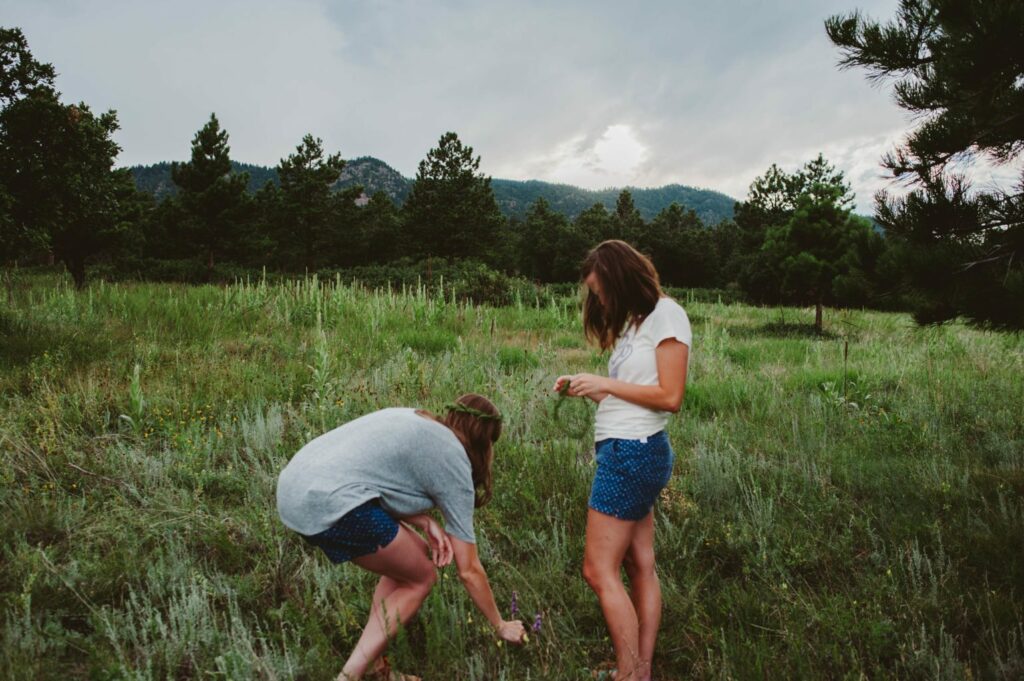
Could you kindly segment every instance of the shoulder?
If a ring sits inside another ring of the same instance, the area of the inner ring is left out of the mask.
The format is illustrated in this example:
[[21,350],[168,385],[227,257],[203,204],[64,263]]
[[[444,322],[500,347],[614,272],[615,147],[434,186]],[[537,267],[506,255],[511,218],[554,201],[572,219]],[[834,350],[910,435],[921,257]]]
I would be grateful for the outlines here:
[[689,345],[691,341],[690,323],[686,312],[680,304],[670,297],[661,297],[646,321],[644,332],[650,335],[655,342],[671,337],[675,337],[682,342]]
[[655,319],[660,322],[685,322],[688,326],[689,322],[688,316],[684,308],[676,301],[668,296],[660,298],[654,309],[647,319]]

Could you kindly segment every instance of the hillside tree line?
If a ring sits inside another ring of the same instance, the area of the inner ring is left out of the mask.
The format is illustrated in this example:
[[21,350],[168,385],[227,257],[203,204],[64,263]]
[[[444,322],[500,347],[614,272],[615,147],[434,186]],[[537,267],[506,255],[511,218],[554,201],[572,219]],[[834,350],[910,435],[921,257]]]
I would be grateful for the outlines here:
[[[667,286],[729,289],[755,303],[813,306],[819,330],[823,305],[909,307],[923,323],[963,316],[982,324],[1024,327],[1021,313],[1020,196],[970,193],[964,178],[943,174],[944,163],[966,148],[1010,159],[1019,151],[1024,135],[1013,114],[1021,90],[998,58],[988,59],[987,93],[995,103],[986,108],[941,97],[954,86],[967,86],[977,74],[954,67],[937,71],[914,64],[984,53],[993,41],[973,40],[967,24],[1008,19],[997,11],[952,19],[947,4],[904,0],[895,24],[883,28],[858,14],[830,18],[825,30],[845,54],[842,64],[905,77],[896,86],[901,104],[916,111],[939,111],[884,162],[897,175],[914,174],[921,187],[900,199],[879,195],[875,223],[852,213],[853,195],[842,173],[820,155],[791,173],[773,165],[751,183],[747,197],[736,204],[733,219],[706,225],[693,210],[674,203],[645,221],[628,190],[620,191],[613,211],[598,203],[570,218],[538,198],[521,217],[504,217],[477,155],[452,132],[445,133],[420,163],[408,198],[399,206],[383,191],[361,200],[362,187],[334,189],[347,164],[339,153],[324,150],[322,140],[308,133],[275,168],[276,178],[253,191],[248,173],[233,170],[228,133],[213,113],[192,139],[189,161],[170,165],[175,191],[157,198],[137,189],[128,170],[115,168],[117,112],[93,113],[85,103],[65,104],[54,86],[55,68],[34,58],[20,29],[0,29],[0,262],[63,262],[78,287],[85,285],[87,267],[103,275],[191,281],[222,281],[263,269],[285,274],[333,271],[418,271],[428,278],[436,267],[467,267],[491,282],[514,275],[542,284],[578,281],[578,264],[591,246],[609,237],[626,240],[651,256]],[[922,35],[931,36],[927,58],[920,55]],[[1012,15],[1020,5],[1005,3],[1004,14]]]

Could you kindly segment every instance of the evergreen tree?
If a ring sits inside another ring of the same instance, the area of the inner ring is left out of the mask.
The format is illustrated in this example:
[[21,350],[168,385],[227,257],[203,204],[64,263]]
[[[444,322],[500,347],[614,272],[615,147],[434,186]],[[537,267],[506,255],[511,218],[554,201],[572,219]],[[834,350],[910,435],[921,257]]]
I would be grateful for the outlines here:
[[903,261],[890,263],[890,269],[901,270],[920,322],[936,322],[962,315],[977,323],[1009,328],[1024,328],[1024,173],[1014,190],[974,191],[963,173],[951,170],[951,163],[966,166],[983,156],[1003,165],[1017,159],[1024,148],[1024,49],[1024,4],[1018,0],[901,0],[895,20],[883,25],[856,12],[831,17],[826,23],[826,32],[843,54],[840,64],[843,68],[864,67],[872,80],[892,79],[897,103],[922,121],[899,147],[884,157],[883,164],[897,178],[909,179],[917,186],[908,196],[897,199],[882,191],[876,198],[876,218],[897,243],[891,255]]
[[292,155],[280,161],[278,172],[281,184],[281,207],[284,219],[281,225],[285,231],[279,234],[279,246],[292,267],[302,267],[311,272],[324,264],[337,262],[341,255],[331,250],[338,248],[338,240],[332,230],[335,226],[331,188],[338,179],[345,164],[338,153],[325,157],[321,139],[306,134]]
[[366,256],[366,263],[386,263],[411,254],[407,239],[403,238],[403,230],[399,212],[394,203],[384,191],[378,191],[371,197],[369,202],[361,211],[362,230],[368,246]]
[[215,261],[234,248],[240,236],[239,217],[247,198],[246,191],[249,176],[245,173],[232,173],[227,131],[221,129],[215,114],[211,114],[210,119],[194,136],[191,147],[191,158],[189,162],[172,164],[172,177],[179,190],[178,196],[185,218],[182,237],[193,253],[206,259],[208,274],[212,274]]
[[449,132],[442,135],[437,146],[429,151],[426,158],[420,162],[411,192],[403,207],[403,217],[410,234],[414,239],[421,255],[477,259],[492,265],[499,264],[499,244],[505,221],[494,198],[490,178],[479,172],[480,156],[473,157],[473,148],[463,145],[455,132]]
[[649,252],[663,282],[673,286],[707,287],[716,285],[718,277],[718,256],[712,234],[693,210],[685,210],[677,203],[673,203],[658,214],[651,223],[643,241],[645,249]]
[[541,197],[531,205],[524,224],[521,248],[521,266],[524,274],[544,283],[574,281],[578,279],[579,264],[593,244],[560,213],[553,211],[547,201]]
[[622,189],[619,194],[616,203],[616,209],[610,224],[611,232],[604,238],[617,239],[625,241],[636,247],[643,249],[646,244],[642,243],[645,229],[645,224],[633,200],[632,193],[627,189]]
[[603,240],[608,239],[613,232],[612,222],[613,218],[602,203],[596,203],[589,208],[581,212],[573,223],[576,231],[581,239],[588,243],[588,248],[591,248]]
[[736,205],[736,219],[739,235],[739,282],[749,297],[760,302],[810,304],[816,307],[815,325],[820,334],[822,327],[822,307],[826,304],[863,304],[869,296],[881,240],[869,223],[851,214],[853,195],[842,174],[820,155],[790,175],[773,165],[752,183],[747,201]]

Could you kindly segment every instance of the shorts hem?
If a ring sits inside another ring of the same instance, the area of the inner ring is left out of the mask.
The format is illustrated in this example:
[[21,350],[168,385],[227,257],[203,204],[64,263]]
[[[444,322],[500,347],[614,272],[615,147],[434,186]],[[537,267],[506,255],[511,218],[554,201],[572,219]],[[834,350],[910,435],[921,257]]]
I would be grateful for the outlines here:
[[588,508],[604,515],[625,521],[634,522],[641,520],[654,511],[654,507],[653,506],[637,517],[628,517],[630,515],[614,509],[598,507],[591,503],[588,503]]
[[323,547],[318,546],[333,564],[342,564],[346,562],[350,562],[358,558],[371,555],[388,546],[396,539],[400,529],[400,524],[396,522],[391,535],[386,541],[377,546],[371,547],[351,553],[346,557],[337,559],[329,554]]

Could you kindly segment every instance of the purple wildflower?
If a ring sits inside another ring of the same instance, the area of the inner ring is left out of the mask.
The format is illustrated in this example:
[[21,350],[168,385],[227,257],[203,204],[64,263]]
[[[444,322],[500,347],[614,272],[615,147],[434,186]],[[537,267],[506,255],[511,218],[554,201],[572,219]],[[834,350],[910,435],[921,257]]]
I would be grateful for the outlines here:
[[532,630],[536,633],[540,632],[542,624],[542,614],[539,612],[537,612],[532,626]]
[[511,600],[510,607],[511,617],[514,619],[518,613],[517,592],[513,591],[511,596]]

